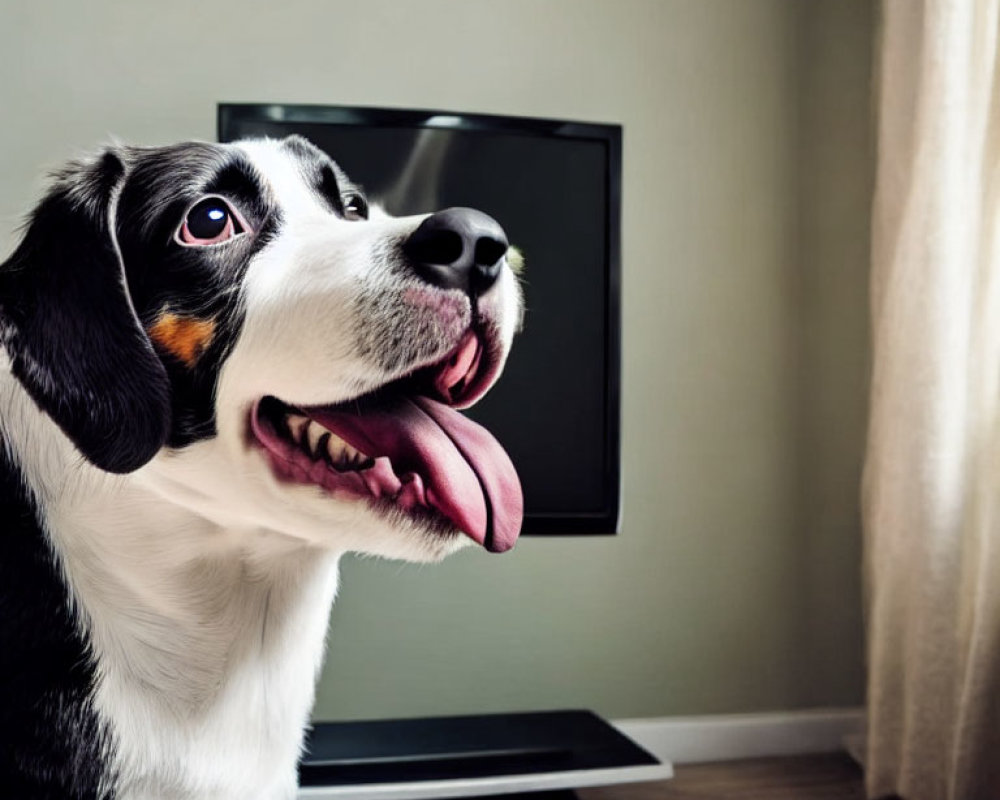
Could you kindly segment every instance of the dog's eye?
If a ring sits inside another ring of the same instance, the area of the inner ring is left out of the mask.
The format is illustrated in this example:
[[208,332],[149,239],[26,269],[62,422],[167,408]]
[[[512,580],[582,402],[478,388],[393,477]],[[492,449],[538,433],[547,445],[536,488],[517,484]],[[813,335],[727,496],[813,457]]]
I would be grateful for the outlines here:
[[210,245],[224,242],[246,231],[239,218],[226,201],[219,197],[207,197],[195,204],[188,212],[177,234],[177,239],[181,244],[199,246]]
[[347,195],[343,198],[344,218],[351,221],[367,220],[369,215],[368,203],[362,195],[357,193],[352,193]]

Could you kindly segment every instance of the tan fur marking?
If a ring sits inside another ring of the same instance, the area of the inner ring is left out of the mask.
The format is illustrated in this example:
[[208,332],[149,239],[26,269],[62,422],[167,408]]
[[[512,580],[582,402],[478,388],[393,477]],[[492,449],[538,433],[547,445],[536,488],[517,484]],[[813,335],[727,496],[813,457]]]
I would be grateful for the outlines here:
[[179,315],[169,312],[163,312],[153,325],[149,329],[149,335],[162,349],[175,356],[189,368],[193,368],[214,337],[215,320]]

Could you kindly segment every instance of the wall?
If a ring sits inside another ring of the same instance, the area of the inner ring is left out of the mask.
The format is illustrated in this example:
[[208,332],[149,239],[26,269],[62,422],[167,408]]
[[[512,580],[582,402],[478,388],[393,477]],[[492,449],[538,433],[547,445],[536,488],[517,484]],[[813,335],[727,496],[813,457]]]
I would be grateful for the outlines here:
[[393,105],[619,122],[625,125],[624,210],[624,526],[619,538],[526,540],[506,557],[467,552],[433,568],[349,559],[333,616],[330,655],[319,689],[318,719],[586,706],[615,718],[853,704],[861,700],[856,484],[863,428],[868,155],[866,131],[871,14],[865,2],[796,4],[790,0],[452,0],[337,2],[316,0],[131,3],[16,0],[0,10],[0,97],[5,119],[0,139],[0,251],[13,247],[13,229],[39,188],[40,171],[112,135],[142,144],[213,136],[217,100]]
[[861,594],[858,488],[867,414],[869,358],[868,297],[869,211],[874,183],[874,136],[871,87],[875,3],[866,2],[820,2],[799,6],[799,133],[797,185],[799,231],[795,274],[799,303],[798,487],[797,493],[803,653],[802,669],[812,681],[805,695],[809,704],[822,705],[832,697],[849,697],[863,682],[862,663],[857,644],[862,626],[859,598]]

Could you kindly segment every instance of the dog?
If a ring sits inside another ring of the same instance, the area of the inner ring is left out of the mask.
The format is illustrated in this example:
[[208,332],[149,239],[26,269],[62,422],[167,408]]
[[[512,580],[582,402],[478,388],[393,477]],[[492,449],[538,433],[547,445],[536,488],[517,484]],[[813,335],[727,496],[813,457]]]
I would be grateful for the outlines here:
[[0,275],[0,796],[28,800],[285,800],[296,795],[298,757],[311,706],[342,554],[356,552],[412,561],[435,561],[472,542],[498,553],[512,547],[520,529],[523,496],[511,462],[492,435],[457,411],[474,403],[498,379],[521,321],[523,304],[513,254],[501,225],[484,213],[463,207],[398,219],[380,210],[334,161],[305,139],[296,136],[225,144],[191,143],[151,148],[115,145],[57,171]]

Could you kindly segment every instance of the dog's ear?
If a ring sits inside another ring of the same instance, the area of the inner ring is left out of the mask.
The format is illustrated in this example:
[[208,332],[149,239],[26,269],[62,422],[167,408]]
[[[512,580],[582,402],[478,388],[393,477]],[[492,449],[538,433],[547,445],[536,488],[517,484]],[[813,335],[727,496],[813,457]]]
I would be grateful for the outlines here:
[[90,462],[111,473],[131,472],[149,461],[164,443],[170,426],[170,391],[167,375],[136,315],[129,293],[115,233],[116,202],[126,174],[126,161],[111,149],[93,162],[72,164],[57,175],[53,186],[34,211],[19,245],[8,261],[0,266],[0,336],[9,356],[13,372],[38,404],[58,425]]

